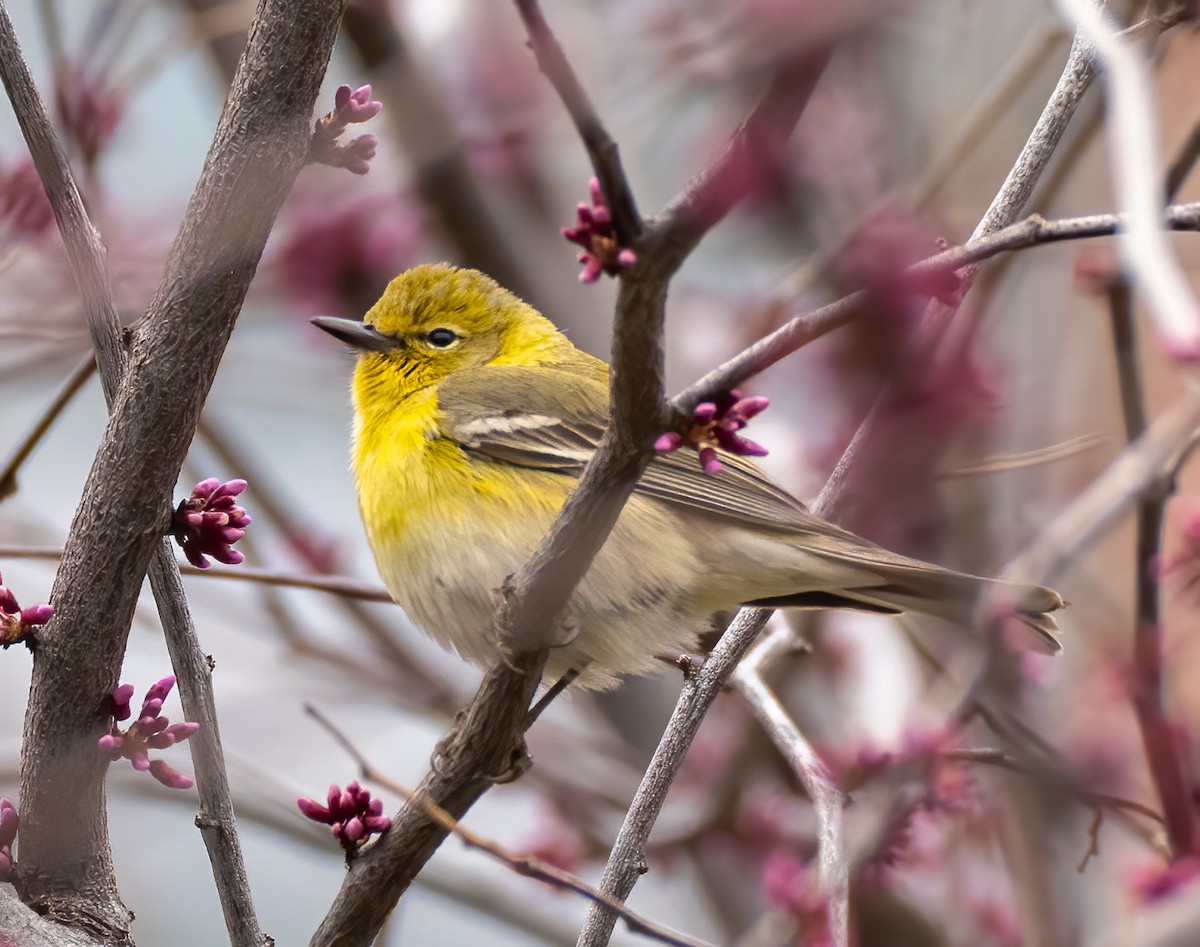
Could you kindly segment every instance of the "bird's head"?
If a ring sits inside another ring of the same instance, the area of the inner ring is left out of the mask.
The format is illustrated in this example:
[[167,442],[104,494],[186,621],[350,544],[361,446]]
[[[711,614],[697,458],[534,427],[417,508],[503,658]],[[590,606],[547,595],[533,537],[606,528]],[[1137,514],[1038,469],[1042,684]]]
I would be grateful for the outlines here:
[[573,349],[570,342],[536,310],[480,272],[440,263],[416,266],[392,280],[381,298],[360,321],[321,316],[312,322],[357,350],[360,356],[353,387],[361,407],[378,397],[393,405],[396,400],[439,381],[456,372],[488,364],[537,365],[554,362]]

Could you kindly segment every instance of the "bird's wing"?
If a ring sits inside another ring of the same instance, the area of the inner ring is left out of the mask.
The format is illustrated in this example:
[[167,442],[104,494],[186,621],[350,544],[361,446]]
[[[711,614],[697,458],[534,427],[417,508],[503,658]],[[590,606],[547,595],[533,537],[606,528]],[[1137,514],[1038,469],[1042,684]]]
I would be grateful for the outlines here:
[[[488,366],[451,376],[440,384],[438,396],[444,431],[469,452],[510,464],[578,476],[600,441],[608,418],[608,382],[595,371],[566,371],[550,368]],[[693,451],[686,449],[655,456],[640,479],[635,491],[667,503],[748,524],[794,530],[821,532],[834,529],[808,512],[803,504],[771,481],[756,465],[741,457],[719,452],[724,468],[714,475],[703,472]]]

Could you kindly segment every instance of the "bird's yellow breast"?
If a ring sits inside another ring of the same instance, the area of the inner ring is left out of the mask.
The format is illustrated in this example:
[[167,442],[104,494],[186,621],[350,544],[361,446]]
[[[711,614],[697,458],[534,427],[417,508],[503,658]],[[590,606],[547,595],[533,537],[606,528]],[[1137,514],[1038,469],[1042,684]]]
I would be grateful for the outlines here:
[[467,597],[478,610],[490,608],[485,595],[528,558],[565,499],[570,483],[566,478],[538,471],[522,471],[467,454],[455,441],[442,436],[435,386],[409,396],[385,412],[357,412],[353,459],[361,514],[379,571],[394,598],[432,634],[454,619],[446,610]]

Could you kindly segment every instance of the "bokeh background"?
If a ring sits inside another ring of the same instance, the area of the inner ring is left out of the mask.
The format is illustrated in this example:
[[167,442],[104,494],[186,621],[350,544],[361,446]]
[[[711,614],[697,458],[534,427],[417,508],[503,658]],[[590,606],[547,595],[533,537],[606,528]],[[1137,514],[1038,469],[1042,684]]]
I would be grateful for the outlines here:
[[[668,314],[668,376],[678,389],[788,318],[969,235],[1013,162],[1065,61],[1071,33],[1044,0],[848,3],[835,13],[807,0],[558,0],[544,9],[618,143],[643,212],[660,207],[719,150],[781,58],[836,37],[835,55],[786,153],[764,161],[756,196],[708,237],[674,282]],[[381,141],[367,176],[310,165],[285,205],[215,385],[177,496],[203,477],[245,477],[254,527],[240,546],[255,567],[378,580],[360,528],[347,463],[351,358],[307,323],[312,314],[361,315],[394,274],[417,262],[444,259],[485,269],[545,311],[582,347],[605,356],[615,283],[579,284],[573,248],[559,236],[586,195],[590,167],[567,117],[532,61],[514,8],[480,0],[379,0],[352,4],[320,104],[330,109],[336,85],[371,82],[384,110],[369,128]],[[1196,900],[1184,876],[1166,875],[1153,822],[1135,831],[1108,817],[1084,872],[1092,809],[1025,776],[920,762],[983,660],[979,647],[940,628],[857,614],[787,615],[813,646],[775,668],[770,680],[853,794],[851,837],[877,831],[854,812],[887,812],[902,789],[924,786],[921,806],[879,848],[854,888],[861,944],[1149,943]],[[848,525],[898,549],[985,574],[999,568],[1124,447],[1107,306],[1093,275],[1115,269],[1110,243],[1040,247],[992,262],[955,321],[956,357],[935,371],[923,366],[917,396],[895,419],[899,448],[866,476]],[[214,680],[252,887],[264,926],[282,945],[306,942],[344,873],[333,838],[301,817],[293,801],[355,777],[354,764],[302,709],[309,701],[338,723],[381,770],[412,786],[479,673],[427,642],[397,608],[202,576],[185,581],[203,644],[217,662]],[[252,5],[241,0],[11,0],[9,9],[107,247],[122,316],[130,324],[145,310],[207,148]],[[630,903],[658,920],[721,943],[797,943],[807,910],[794,894],[814,849],[812,808],[737,696],[728,694],[711,712],[655,833],[650,869]],[[514,849],[535,851],[594,880],[680,687],[676,672],[604,695],[560,700],[529,736],[535,769],[518,783],[489,792],[467,824]],[[1129,527],[1093,546],[1064,579],[1066,655],[1017,664],[1011,703],[1085,785],[1157,806],[1129,701],[1135,564]],[[79,300],[10,111],[0,108],[0,462],[90,350]],[[748,387],[773,399],[750,433],[772,451],[763,464],[800,497],[814,497],[885,380],[903,371],[920,300],[901,299],[777,365]],[[121,888],[141,943],[221,943],[225,932],[188,792],[168,791],[120,762],[110,776],[112,836]],[[449,839],[380,937],[382,943],[570,944],[587,904],[518,876]],[[20,550],[61,546],[103,425],[103,402],[94,380],[83,389],[19,473],[20,491],[0,503],[0,571],[24,604],[46,600],[55,566]],[[1112,210],[1100,88],[1090,91],[1038,189],[1033,209],[1052,217]],[[1187,768],[1200,711],[1192,602],[1180,581],[1164,585],[1168,706]],[[1172,155],[1199,119],[1200,40],[1176,29],[1159,44],[1154,67],[1163,154]],[[0,654],[0,793],[13,797],[31,659],[19,647]],[[123,678],[142,690],[170,668],[148,590],[134,622]],[[1175,370],[1147,343],[1142,366],[1152,413],[1182,391]],[[1186,468],[1164,532],[1170,557],[1199,507]],[[1200,263],[1194,236],[1176,240],[1189,273]],[[987,728],[964,735],[963,746],[994,745]]]

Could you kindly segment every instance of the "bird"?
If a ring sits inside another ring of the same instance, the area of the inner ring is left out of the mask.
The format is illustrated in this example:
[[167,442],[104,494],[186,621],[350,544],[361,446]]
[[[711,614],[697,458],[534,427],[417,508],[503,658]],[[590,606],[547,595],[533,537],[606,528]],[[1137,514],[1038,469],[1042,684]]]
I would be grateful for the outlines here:
[[[609,412],[609,365],[577,348],[551,321],[483,273],[446,264],[422,264],[397,276],[361,321],[320,315],[311,321],[355,351],[351,461],[366,537],[388,592],[420,628],[443,646],[485,669],[498,661],[501,645],[490,632],[498,588],[530,558],[574,487],[605,430]],[[743,606],[846,608],[889,614],[913,611],[970,626],[980,596],[998,582],[902,556],[821,519],[745,457],[719,450],[709,473],[689,450],[654,454],[602,547],[572,593],[563,618],[570,640],[551,650],[543,676],[548,682],[577,673],[573,688],[610,690],[625,676],[646,674],[664,666],[661,657],[693,652],[715,615]],[[1053,613],[1065,604],[1056,591],[1036,585],[1010,585],[1005,595],[1035,651],[1060,651]]]

